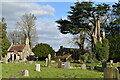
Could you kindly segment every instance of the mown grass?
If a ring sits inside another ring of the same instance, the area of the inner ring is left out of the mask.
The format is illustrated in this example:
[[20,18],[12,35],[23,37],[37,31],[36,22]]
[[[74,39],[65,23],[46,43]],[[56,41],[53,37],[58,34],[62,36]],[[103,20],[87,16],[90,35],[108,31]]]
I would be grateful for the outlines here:
[[[7,64],[3,63],[2,66],[2,77],[5,78],[13,77],[24,78],[103,78],[104,75],[103,72],[100,72],[96,70],[90,70],[88,69],[84,70],[77,68],[79,69],[69,69],[59,68],[55,67],[58,65],[55,63],[53,63],[51,67],[47,67],[43,66],[45,65],[44,61],[39,61],[35,63],[40,63],[41,65],[41,72],[39,72],[35,71],[35,66],[34,62],[33,64],[17,63],[9,63]],[[29,77],[25,77],[20,75],[21,70],[27,70],[25,69],[29,70]],[[70,64],[73,66],[81,66],[81,64],[73,63]],[[95,65],[97,64],[90,65],[92,64],[88,64],[86,65],[91,66]]]

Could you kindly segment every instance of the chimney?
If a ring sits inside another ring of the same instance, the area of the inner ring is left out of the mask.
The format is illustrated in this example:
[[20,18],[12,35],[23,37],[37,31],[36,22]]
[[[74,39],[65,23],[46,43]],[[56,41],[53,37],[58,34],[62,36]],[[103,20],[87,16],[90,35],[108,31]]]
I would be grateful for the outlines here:
[[60,46],[60,49],[63,49],[63,46]]

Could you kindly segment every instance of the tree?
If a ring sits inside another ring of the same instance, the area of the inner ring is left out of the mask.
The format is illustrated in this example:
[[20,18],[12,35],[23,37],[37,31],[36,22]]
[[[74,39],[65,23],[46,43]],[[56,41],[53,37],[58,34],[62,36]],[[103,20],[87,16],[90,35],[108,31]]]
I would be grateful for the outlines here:
[[13,42],[14,45],[19,44],[24,44],[25,43],[24,39],[25,39],[24,33],[23,35],[20,31],[13,31],[8,33],[8,37],[12,44]]
[[21,21],[19,22],[17,22],[17,26],[18,26],[20,31],[24,36],[24,42],[28,36],[30,42],[29,43],[31,47],[33,46],[37,39],[36,28],[35,22],[36,18],[34,15],[35,14],[28,13],[30,14],[26,14],[21,17]]
[[[59,24],[58,27],[61,33],[65,34],[69,33],[73,35],[78,34],[80,34],[80,41],[78,42],[79,41],[75,42],[79,44],[77,45],[81,48],[79,49],[84,49],[84,46],[85,40],[90,40],[88,41],[92,40],[91,41],[94,45],[97,41],[101,41],[101,38],[100,29],[102,26],[103,28],[107,19],[107,14],[110,9],[110,6],[107,4],[99,4],[95,6],[93,6],[93,2],[77,2],[76,1],[75,6],[71,6],[70,9],[71,7],[71,11],[67,12],[69,13],[68,18],[69,19],[65,20],[62,19],[55,21]],[[89,36],[90,38],[87,37]],[[106,15],[106,19],[105,17]]]
[[0,36],[1,34],[0,39],[0,47],[2,50],[0,52],[0,57],[1,55],[4,56],[8,53],[7,52],[8,48],[10,47],[10,43],[8,39],[6,33],[7,35],[6,27],[7,29],[7,24],[5,23],[5,19],[3,17],[0,23]]
[[51,46],[47,44],[41,43],[39,44],[37,44],[32,50],[34,53],[36,57],[40,57],[44,59],[45,58],[49,55],[47,54],[51,54],[53,56],[55,52]]
[[120,57],[120,45],[119,47],[120,41],[120,0],[119,2],[114,4],[113,6],[112,4],[113,9],[112,12],[111,16],[112,14],[110,23],[105,29],[107,33],[107,40],[108,38],[110,45],[109,43],[110,49],[109,53],[110,51],[110,55],[109,59],[111,59],[117,62],[118,61],[120,61],[119,59]]
[[116,62],[120,61],[119,57],[120,59],[120,35],[116,35],[112,37],[108,37],[110,44],[109,43],[110,49],[110,55],[109,59],[111,59],[115,61]]

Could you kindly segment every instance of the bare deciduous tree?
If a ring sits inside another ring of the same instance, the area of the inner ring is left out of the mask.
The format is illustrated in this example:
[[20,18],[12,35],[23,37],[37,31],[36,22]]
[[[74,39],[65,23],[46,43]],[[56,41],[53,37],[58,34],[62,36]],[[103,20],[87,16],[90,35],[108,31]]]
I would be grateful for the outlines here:
[[19,31],[15,30],[13,31],[8,33],[9,40],[15,45],[18,44],[24,44],[25,43],[24,38],[25,40],[25,36]]
[[29,40],[29,43],[31,47],[33,46],[36,41],[37,37],[36,28],[35,22],[36,18],[34,14],[28,13],[30,14],[26,14],[21,17],[21,21],[17,22],[16,24],[19,29],[24,36],[25,36],[24,39],[25,40],[28,36]]

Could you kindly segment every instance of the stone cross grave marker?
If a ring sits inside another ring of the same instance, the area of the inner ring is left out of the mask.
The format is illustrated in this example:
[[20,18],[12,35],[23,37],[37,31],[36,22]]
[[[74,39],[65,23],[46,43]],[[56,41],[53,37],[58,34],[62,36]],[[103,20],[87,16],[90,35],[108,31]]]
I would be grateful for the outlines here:
[[58,64],[58,68],[62,68],[62,62],[59,58]]
[[81,68],[84,69],[86,69],[86,64],[82,64]]
[[51,65],[51,54],[48,54],[48,67],[52,66]]
[[116,68],[112,67],[108,67],[104,69],[104,79],[107,80],[119,80],[119,70]]
[[40,64],[36,64],[36,71],[40,72]]
[[29,71],[27,70],[22,70],[21,73],[22,76],[29,76]]
[[64,68],[66,69],[70,69],[70,61],[69,63],[68,61],[64,63]]

